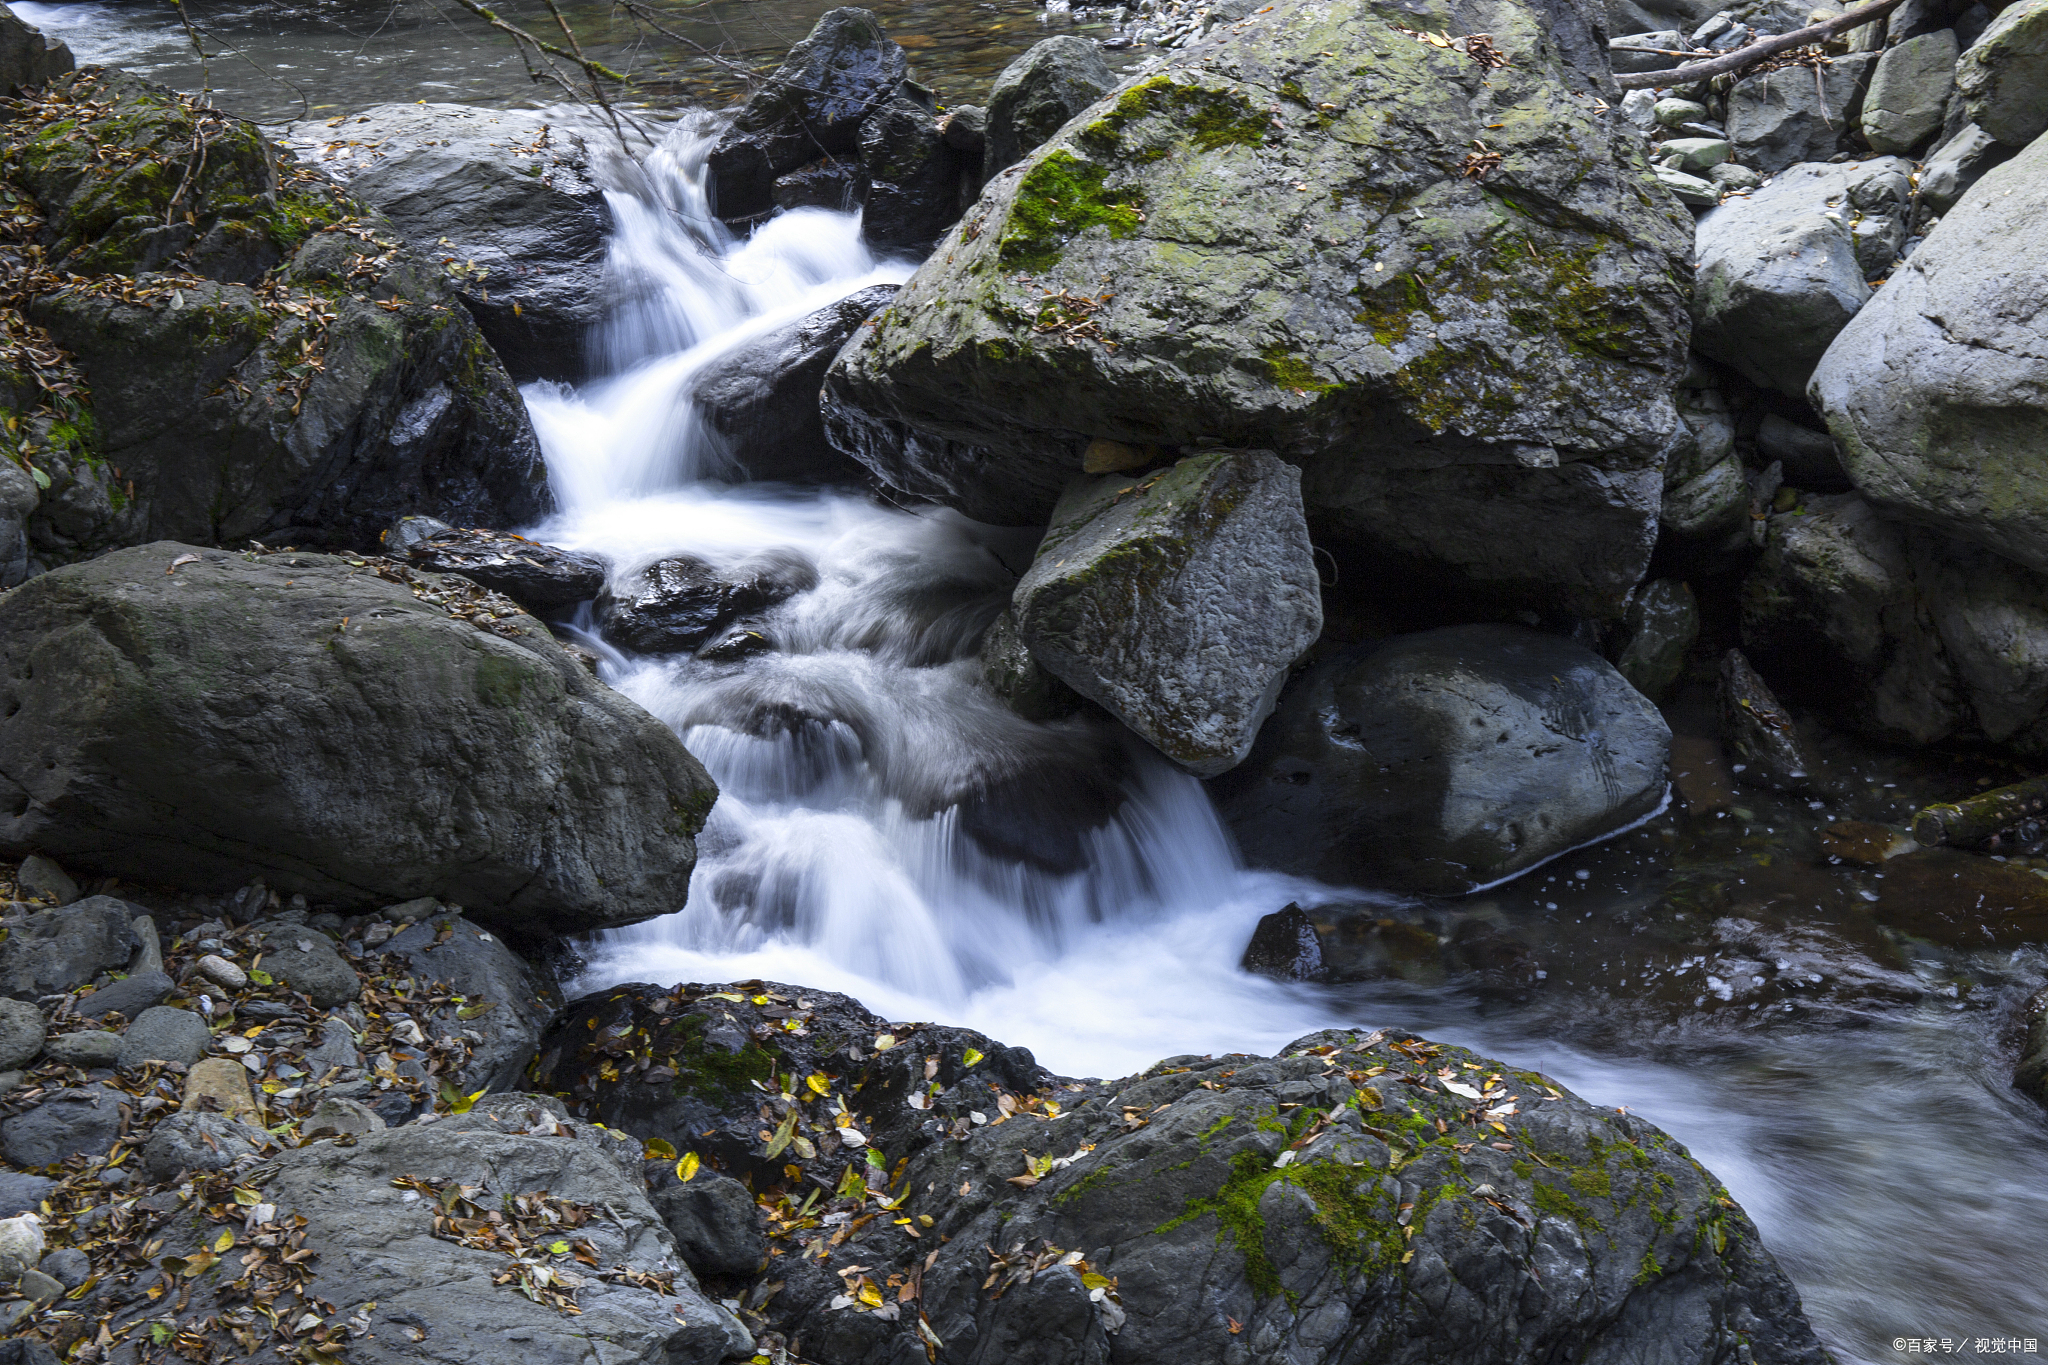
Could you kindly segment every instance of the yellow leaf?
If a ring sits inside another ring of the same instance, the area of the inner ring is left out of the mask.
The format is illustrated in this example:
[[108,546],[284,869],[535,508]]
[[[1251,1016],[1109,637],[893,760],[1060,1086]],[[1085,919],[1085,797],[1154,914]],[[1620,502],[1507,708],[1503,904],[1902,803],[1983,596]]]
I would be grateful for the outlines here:
[[236,1188],[233,1192],[233,1199],[236,1204],[246,1207],[251,1207],[261,1202],[260,1196],[255,1190],[247,1188]]
[[481,1089],[454,1102],[451,1107],[451,1112],[459,1114],[469,1112],[475,1104],[487,1092]]
[[218,1252],[226,1252],[235,1245],[235,1236],[232,1229],[224,1229],[213,1245],[213,1251]]
[[863,1276],[857,1297],[860,1302],[872,1308],[880,1308],[882,1301],[882,1297],[878,1287],[867,1277]]
[[658,1159],[676,1159],[678,1154],[673,1145],[664,1139],[656,1138],[645,1141],[643,1159],[653,1160]]
[[826,1076],[821,1072],[812,1074],[806,1078],[806,1086],[821,1097],[830,1093],[830,1083]]
[[701,1166],[701,1158],[693,1151],[682,1155],[676,1164],[675,1175],[680,1182],[689,1182],[694,1178]]
[[1092,1271],[1083,1274],[1081,1278],[1084,1285],[1089,1291],[1109,1288],[1111,1283],[1108,1277]]
[[969,1067],[973,1067],[984,1059],[984,1054],[970,1046],[965,1051],[963,1057],[964,1064]]
[[788,1147],[793,1136],[797,1114],[794,1110],[784,1119],[765,1149],[764,1158],[772,1160]]

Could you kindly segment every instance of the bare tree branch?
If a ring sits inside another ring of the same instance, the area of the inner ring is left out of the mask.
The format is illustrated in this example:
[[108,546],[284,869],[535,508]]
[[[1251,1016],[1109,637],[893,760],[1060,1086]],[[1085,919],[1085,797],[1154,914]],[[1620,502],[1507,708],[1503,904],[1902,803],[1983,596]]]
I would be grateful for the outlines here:
[[1716,76],[1744,70],[1780,52],[1821,42],[1884,17],[1901,4],[1904,0],[1879,0],[1827,21],[1753,43],[1717,58],[1668,70],[1620,75],[1615,79],[1622,90],[1646,89],[1692,85]]

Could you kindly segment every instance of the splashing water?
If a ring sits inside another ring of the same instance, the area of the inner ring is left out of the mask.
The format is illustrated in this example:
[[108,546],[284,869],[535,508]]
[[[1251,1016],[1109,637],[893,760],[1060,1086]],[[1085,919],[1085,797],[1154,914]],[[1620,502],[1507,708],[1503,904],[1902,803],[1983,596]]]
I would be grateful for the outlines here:
[[848,992],[887,1017],[968,1024],[1074,1074],[1123,1074],[1178,1052],[1271,1051],[1292,1037],[1335,1023],[1412,1026],[1554,1074],[1597,1102],[1628,1105],[1687,1140],[1759,1222],[1829,1342],[1845,1360],[1891,1360],[1894,1336],[2048,1336],[2048,1162],[2037,1116],[1999,1078],[1995,1038],[1927,1013],[1842,1033],[1755,1032],[1669,1063],[1595,1054],[1447,994],[1287,986],[1238,971],[1236,961],[1257,918],[1293,899],[1312,906],[1340,892],[1243,866],[1199,784],[1111,725],[1082,718],[1043,725],[1019,719],[979,685],[975,646],[1033,551],[1033,535],[979,525],[948,511],[891,509],[855,492],[727,482],[738,471],[691,405],[691,381],[718,356],[865,286],[907,278],[910,263],[876,259],[861,243],[857,216],[812,210],[782,214],[742,242],[709,214],[702,183],[709,124],[682,126],[611,194],[618,306],[594,343],[603,377],[577,388],[538,383],[525,390],[561,508],[535,538],[608,555],[616,579],[679,552],[725,567],[766,556],[809,567],[818,582],[761,619],[776,648],[735,663],[624,656],[591,636],[608,680],[675,728],[720,784],[686,908],[589,943],[582,990],[622,981],[775,979]]

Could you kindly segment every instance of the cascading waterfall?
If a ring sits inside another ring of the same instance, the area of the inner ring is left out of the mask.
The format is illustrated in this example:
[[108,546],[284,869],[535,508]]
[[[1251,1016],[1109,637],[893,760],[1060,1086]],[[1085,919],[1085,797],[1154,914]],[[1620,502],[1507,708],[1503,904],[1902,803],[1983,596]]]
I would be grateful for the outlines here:
[[857,216],[810,209],[784,214],[741,241],[709,214],[701,182],[711,125],[684,123],[612,193],[620,304],[595,343],[603,376],[577,388],[538,383],[526,391],[562,509],[535,538],[608,555],[619,578],[680,552],[726,567],[765,555],[808,563],[818,582],[762,619],[776,648],[735,663],[622,656],[591,635],[608,680],[677,729],[720,785],[687,908],[588,944],[585,990],[616,982],[769,978],[846,991],[886,1016],[971,1025],[1071,1073],[1116,1074],[1179,1052],[1264,1051],[1328,1023],[1402,1024],[1545,1070],[1601,1102],[1630,1105],[1690,1144],[1757,1220],[1842,1359],[1887,1360],[1894,1336],[2048,1336],[2048,1164],[2032,1109],[1996,1077],[1996,1041],[1935,1007],[1858,1032],[1757,1033],[1676,1067],[1591,1053],[1451,996],[1398,988],[1293,988],[1238,972],[1235,961],[1257,917],[1293,899],[1313,904],[1335,890],[1243,867],[1199,784],[1123,734],[1086,719],[1040,725],[1017,718],[978,685],[974,646],[1032,553],[1031,536],[974,524],[947,510],[900,511],[856,493],[725,482],[736,470],[690,403],[692,377],[727,351],[867,285],[907,278],[911,263],[876,259],[861,243]]

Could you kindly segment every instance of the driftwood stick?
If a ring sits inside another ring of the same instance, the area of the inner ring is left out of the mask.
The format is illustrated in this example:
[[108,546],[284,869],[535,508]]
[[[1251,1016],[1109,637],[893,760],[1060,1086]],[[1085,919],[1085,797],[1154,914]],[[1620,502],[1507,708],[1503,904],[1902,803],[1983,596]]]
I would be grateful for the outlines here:
[[1829,20],[1745,46],[1717,58],[1668,70],[1620,75],[1615,79],[1619,88],[1626,90],[1693,85],[1715,76],[1741,71],[1777,53],[1821,42],[1884,17],[1901,4],[1904,0],[1879,0]]
[[1930,805],[1917,812],[1912,826],[1914,840],[1922,846],[1982,847],[2018,823],[2048,811],[2048,778],[2036,778],[2022,783],[1988,791],[1953,802]]

